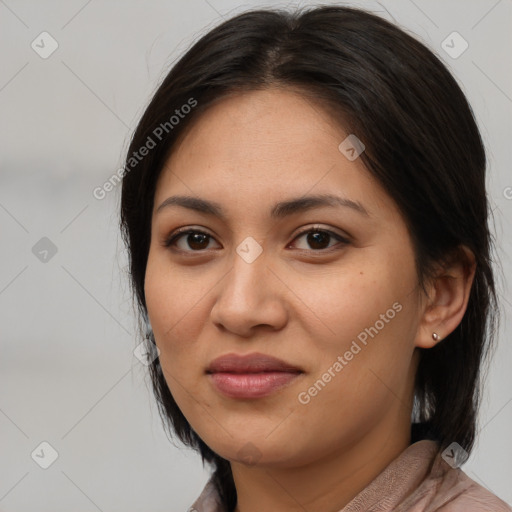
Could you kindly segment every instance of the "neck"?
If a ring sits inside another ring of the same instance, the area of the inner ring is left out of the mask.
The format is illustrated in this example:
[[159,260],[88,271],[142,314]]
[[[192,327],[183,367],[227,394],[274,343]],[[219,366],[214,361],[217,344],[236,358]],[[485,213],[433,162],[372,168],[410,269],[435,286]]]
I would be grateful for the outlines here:
[[399,421],[395,420],[388,425],[378,424],[361,438],[340,447],[306,465],[283,468],[267,467],[249,467],[232,461],[232,470],[238,498],[235,512],[255,512],[263,510],[272,510],[282,512],[304,512],[304,510],[322,510],[328,512],[337,512],[344,507],[410,445],[410,414],[403,414]]

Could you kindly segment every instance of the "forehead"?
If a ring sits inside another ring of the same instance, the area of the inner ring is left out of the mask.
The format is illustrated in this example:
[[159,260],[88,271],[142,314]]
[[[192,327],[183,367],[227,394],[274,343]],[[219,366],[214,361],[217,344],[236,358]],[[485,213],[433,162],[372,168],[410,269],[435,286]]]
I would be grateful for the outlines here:
[[291,90],[272,88],[270,89],[235,93],[216,101],[203,112],[186,133],[173,152],[176,158],[180,158],[180,153],[185,153],[187,158],[206,154],[210,157],[214,154],[217,160],[245,160],[249,164],[253,162],[277,160],[281,157],[290,159],[292,151],[297,157],[309,155],[312,159],[320,156],[311,150],[314,144],[318,151],[334,145],[336,149],[343,131],[320,106],[313,103],[311,99]]
[[350,161],[338,148],[349,134],[318,104],[296,92],[279,89],[268,89],[234,94],[219,101],[204,112],[185,133],[165,164],[158,181],[155,199],[156,208],[171,193],[213,197],[243,206],[243,202],[273,204],[285,197],[295,197],[312,194],[338,194],[369,205],[389,206],[389,199],[365,167],[360,158]]

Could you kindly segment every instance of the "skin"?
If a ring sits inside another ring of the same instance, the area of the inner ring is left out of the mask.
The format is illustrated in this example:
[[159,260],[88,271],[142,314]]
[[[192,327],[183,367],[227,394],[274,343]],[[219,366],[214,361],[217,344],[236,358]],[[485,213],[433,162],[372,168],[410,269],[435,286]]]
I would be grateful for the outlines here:
[[[436,278],[427,284],[428,297],[419,289],[410,234],[394,202],[369,174],[360,158],[350,162],[337,148],[348,135],[319,105],[289,89],[270,89],[235,94],[212,105],[186,133],[164,166],[156,187],[145,287],[148,312],[166,381],[177,403],[194,430],[217,453],[231,462],[238,497],[237,512],[318,510],[335,512],[342,508],[409,445],[414,376],[418,362],[418,347],[433,347],[432,331],[444,338],[458,326],[465,311],[474,272],[457,263],[439,271]],[[275,356],[303,369],[303,373],[288,386],[264,398],[243,400],[225,397],[213,387],[204,370],[214,358],[232,352],[243,354],[259,352]],[[364,329],[374,325],[397,302],[403,307],[331,380],[305,405],[297,397],[322,377]],[[274,220],[268,215],[273,204],[304,194],[336,194],[362,204],[369,215],[344,206],[320,207]],[[175,205],[156,210],[169,196],[191,195],[219,203],[225,211],[226,220]],[[249,264],[235,250],[250,235],[263,249],[262,253]],[[348,240],[345,244],[329,236],[319,246],[298,231],[313,228],[328,229]],[[185,235],[169,248],[164,241],[180,227],[191,227],[211,236],[197,242]],[[246,456],[251,448],[255,454],[250,464]]]

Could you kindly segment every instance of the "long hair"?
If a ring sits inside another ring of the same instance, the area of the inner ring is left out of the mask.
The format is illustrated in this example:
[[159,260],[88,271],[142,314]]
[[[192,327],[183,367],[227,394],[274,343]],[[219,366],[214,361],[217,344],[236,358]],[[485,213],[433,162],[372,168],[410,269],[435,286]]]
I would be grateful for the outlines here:
[[[128,149],[122,185],[121,231],[128,250],[131,284],[141,318],[147,318],[144,283],[151,233],[151,219],[156,182],[179,137],[213,102],[235,92],[273,87],[289,88],[301,92],[326,109],[340,125],[363,141],[366,151],[359,157],[398,206],[408,227],[414,247],[418,281],[423,288],[435,265],[451,256],[462,257],[459,248],[465,244],[476,258],[476,271],[465,315],[456,329],[432,349],[422,349],[415,382],[415,420],[428,423],[442,449],[455,440],[469,453],[475,441],[482,363],[488,354],[497,326],[496,292],[491,261],[492,238],[488,226],[489,209],[485,186],[486,155],[473,113],[460,87],[440,59],[424,45],[388,21],[363,10],[338,5],[294,10],[271,9],[247,11],[222,23],[201,37],[174,65],[156,91],[139,122]],[[226,511],[233,512],[237,499],[230,463],[211,450],[193,430],[169,392],[158,358],[148,367],[162,420],[168,429],[214,467],[213,479]],[[151,145],[143,159],[134,158],[135,152]]]

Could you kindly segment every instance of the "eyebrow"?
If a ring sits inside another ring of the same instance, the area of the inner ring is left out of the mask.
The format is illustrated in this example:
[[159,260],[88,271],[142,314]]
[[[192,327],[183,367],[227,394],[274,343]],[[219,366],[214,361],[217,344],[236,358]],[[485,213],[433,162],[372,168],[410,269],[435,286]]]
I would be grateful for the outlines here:
[[[276,203],[270,210],[270,217],[274,219],[281,219],[288,216],[320,207],[347,207],[365,216],[370,217],[369,213],[360,202],[330,194],[319,194],[299,197]],[[161,203],[156,210],[156,213],[161,212],[164,208],[172,206],[180,206],[186,208],[205,214],[218,217],[225,222],[226,217],[220,204],[215,202],[191,196],[181,195],[176,195],[168,198]]]

